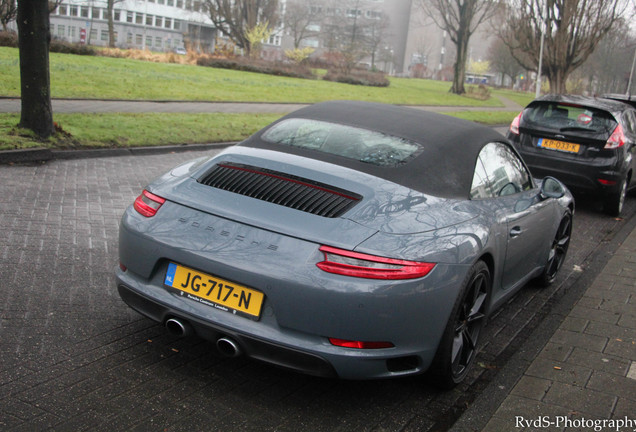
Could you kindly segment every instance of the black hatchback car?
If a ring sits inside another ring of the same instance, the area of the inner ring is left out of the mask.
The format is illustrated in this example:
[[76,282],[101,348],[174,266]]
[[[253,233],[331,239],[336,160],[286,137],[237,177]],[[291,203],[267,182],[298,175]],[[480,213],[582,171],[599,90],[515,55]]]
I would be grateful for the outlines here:
[[546,95],[531,102],[512,122],[507,136],[521,154],[534,176],[538,177],[553,176],[565,183],[574,193],[593,194],[603,198],[605,212],[617,216],[621,213],[627,191],[636,187],[636,182],[633,176],[636,166],[636,161],[633,157],[636,150],[636,109],[626,103],[609,99],[567,95]]

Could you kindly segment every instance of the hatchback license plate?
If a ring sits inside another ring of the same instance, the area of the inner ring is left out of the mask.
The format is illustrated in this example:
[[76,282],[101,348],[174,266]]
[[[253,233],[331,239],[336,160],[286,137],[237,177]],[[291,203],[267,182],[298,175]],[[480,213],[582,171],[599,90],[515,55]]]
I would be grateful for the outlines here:
[[204,273],[170,262],[164,282],[166,285],[179,291],[181,295],[198,302],[215,308],[256,319],[260,317],[261,309],[264,298],[264,294],[256,290]]
[[539,139],[538,146],[544,148],[572,153],[578,153],[580,148],[579,144],[570,143],[556,140],[541,138],[543,139]]

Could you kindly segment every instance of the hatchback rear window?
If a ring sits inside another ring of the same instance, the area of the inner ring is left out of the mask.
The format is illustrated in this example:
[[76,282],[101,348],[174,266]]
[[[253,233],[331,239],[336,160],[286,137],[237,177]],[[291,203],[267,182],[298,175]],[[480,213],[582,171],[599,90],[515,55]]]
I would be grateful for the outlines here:
[[378,166],[397,166],[405,163],[418,155],[422,150],[420,145],[405,139],[369,130],[327,122],[307,119],[295,118],[280,122],[264,133],[262,139],[268,142],[319,151],[348,158]]
[[596,134],[607,134],[608,137],[616,127],[617,123],[613,116],[606,111],[590,107],[553,102],[543,102],[532,104],[524,110],[522,120],[525,126],[536,127],[562,132],[578,132]]

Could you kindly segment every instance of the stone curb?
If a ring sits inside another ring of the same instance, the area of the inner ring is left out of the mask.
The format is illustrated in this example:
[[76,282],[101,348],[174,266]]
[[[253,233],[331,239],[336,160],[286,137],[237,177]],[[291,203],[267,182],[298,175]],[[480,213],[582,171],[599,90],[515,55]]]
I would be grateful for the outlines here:
[[167,146],[143,147],[103,149],[61,150],[55,150],[42,148],[0,151],[0,165],[34,163],[41,163],[58,159],[62,160],[107,157],[141,155],[147,155],[171,153],[191,151],[202,151],[214,149],[221,149],[236,144],[235,142],[224,142],[224,143],[190,144]]

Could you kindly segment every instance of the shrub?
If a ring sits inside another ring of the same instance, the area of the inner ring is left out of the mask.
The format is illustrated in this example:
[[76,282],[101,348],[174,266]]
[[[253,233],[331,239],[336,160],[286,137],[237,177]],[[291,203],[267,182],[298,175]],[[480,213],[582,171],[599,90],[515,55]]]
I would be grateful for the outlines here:
[[322,78],[326,80],[348,84],[381,87],[387,87],[391,84],[385,74],[379,72],[373,72],[358,70],[354,70],[347,74],[331,70]]
[[289,64],[278,62],[267,62],[260,60],[251,60],[243,57],[239,57],[232,59],[227,59],[207,56],[201,57],[197,60],[196,64],[203,66],[261,73],[280,76],[309,79],[315,79],[316,77],[310,68],[300,65]]
[[50,52],[70,54],[81,55],[87,55],[92,56],[96,55],[96,51],[90,46],[85,45],[76,43],[71,43],[57,39],[52,39],[50,45],[49,50]]
[[467,86],[467,90],[465,96],[475,99],[480,100],[488,100],[491,95],[491,88],[483,84],[479,84],[478,86],[471,85]]
[[14,47],[14,48],[18,47],[18,37],[17,33],[9,31],[0,31],[0,46],[10,47]]

